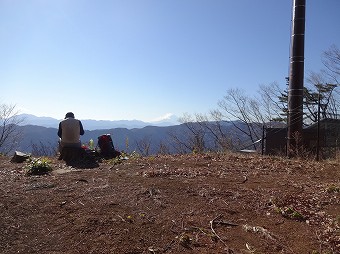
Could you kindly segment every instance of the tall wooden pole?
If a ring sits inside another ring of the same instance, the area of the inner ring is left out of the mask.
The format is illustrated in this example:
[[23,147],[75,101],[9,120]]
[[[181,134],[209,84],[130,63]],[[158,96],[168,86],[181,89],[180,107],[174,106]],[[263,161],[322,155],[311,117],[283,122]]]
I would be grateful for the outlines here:
[[289,79],[288,102],[288,120],[287,143],[287,154],[290,158],[296,155],[296,151],[301,147],[302,143],[303,108],[303,98],[304,76],[304,58],[305,24],[305,8],[306,0],[293,0],[293,11],[291,39],[290,58],[290,72]]

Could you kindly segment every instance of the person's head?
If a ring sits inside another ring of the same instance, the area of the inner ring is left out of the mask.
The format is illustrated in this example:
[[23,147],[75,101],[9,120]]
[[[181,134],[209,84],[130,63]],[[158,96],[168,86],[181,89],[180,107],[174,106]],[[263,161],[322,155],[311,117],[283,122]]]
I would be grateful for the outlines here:
[[68,112],[65,116],[65,120],[67,118],[75,118],[74,114],[72,112]]

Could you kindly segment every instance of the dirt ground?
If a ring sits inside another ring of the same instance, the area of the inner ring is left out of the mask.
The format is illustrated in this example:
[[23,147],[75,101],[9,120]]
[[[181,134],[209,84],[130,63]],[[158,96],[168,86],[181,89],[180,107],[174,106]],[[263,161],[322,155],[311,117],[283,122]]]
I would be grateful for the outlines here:
[[49,158],[54,170],[49,175],[35,176],[27,176],[25,172],[25,163],[12,163],[9,157],[0,156],[0,253],[48,253],[52,254],[63,253],[136,253],[300,253],[311,253],[315,254],[340,253],[340,161],[316,162],[236,154],[206,154],[204,155],[185,155],[130,158],[116,165],[117,160],[101,161],[96,168],[73,168],[54,158]]

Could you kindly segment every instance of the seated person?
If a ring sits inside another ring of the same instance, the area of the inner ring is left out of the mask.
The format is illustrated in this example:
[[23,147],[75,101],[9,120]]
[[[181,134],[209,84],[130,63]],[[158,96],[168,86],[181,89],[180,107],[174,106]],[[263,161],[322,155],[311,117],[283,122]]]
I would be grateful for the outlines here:
[[59,125],[58,132],[58,136],[60,137],[59,148],[59,152],[61,153],[63,148],[66,147],[81,147],[80,135],[84,135],[84,130],[81,121],[77,119],[75,119],[74,115],[72,112],[68,112],[65,117],[65,119],[60,122]]

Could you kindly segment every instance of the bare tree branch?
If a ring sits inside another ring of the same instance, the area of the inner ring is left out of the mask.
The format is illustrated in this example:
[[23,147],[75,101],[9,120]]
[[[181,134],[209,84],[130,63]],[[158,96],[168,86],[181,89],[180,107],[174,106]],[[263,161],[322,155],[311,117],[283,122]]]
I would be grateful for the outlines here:
[[13,105],[1,104],[0,107],[0,152],[4,154],[9,154],[7,153],[12,152],[21,140],[22,138],[22,133],[20,133],[18,129],[18,125],[23,122],[23,119],[18,116],[19,112],[14,108],[17,106]]

